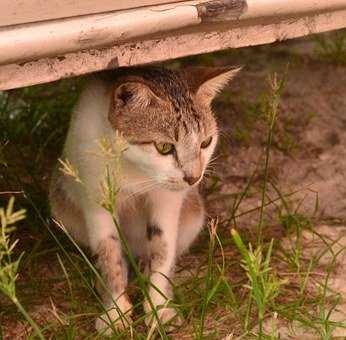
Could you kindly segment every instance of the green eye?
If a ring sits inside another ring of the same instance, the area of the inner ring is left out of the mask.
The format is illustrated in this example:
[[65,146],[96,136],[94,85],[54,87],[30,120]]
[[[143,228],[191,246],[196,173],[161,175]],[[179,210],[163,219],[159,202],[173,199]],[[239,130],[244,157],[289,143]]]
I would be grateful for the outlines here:
[[174,145],[170,143],[155,143],[155,146],[158,152],[163,155],[167,155],[172,153],[175,149]]
[[212,141],[212,137],[210,137],[208,138],[201,143],[201,148],[203,148],[203,149],[208,147],[211,143]]

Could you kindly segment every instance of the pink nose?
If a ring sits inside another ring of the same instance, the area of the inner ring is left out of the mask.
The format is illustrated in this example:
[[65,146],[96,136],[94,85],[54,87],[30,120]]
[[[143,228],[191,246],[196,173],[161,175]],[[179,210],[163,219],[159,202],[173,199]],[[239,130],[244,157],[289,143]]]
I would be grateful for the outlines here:
[[183,177],[184,181],[185,181],[190,185],[192,185],[196,183],[200,179],[200,175],[199,177],[187,176],[186,175]]

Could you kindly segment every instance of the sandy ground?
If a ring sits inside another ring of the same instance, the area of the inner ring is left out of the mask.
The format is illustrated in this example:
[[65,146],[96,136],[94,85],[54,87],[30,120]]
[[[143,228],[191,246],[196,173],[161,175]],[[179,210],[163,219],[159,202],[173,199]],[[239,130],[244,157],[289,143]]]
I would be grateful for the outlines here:
[[[319,203],[318,215],[321,219],[346,220],[346,99],[346,68],[317,62],[307,61],[302,60],[290,65],[287,77],[287,82],[282,96],[273,146],[270,158],[270,174],[282,191],[287,193],[300,189],[300,193],[296,196],[305,198],[303,203],[304,211],[309,214],[313,213],[315,209],[316,193],[318,193]],[[231,193],[238,190],[251,175],[262,154],[267,134],[263,122],[256,117],[245,118],[246,120],[255,119],[245,141],[232,143],[232,136],[235,135],[234,126],[241,127],[244,122],[243,114],[244,98],[255,106],[261,101],[261,96],[267,89],[266,79],[272,68],[264,63],[259,71],[259,65],[249,65],[236,80],[230,85],[232,108],[230,114],[222,112],[222,128],[230,138],[229,156],[222,160],[222,164],[218,170],[223,183],[222,188],[223,193]],[[276,66],[279,76],[284,73],[287,59],[278,57]],[[219,112],[224,109],[219,103],[216,107]]]
[[[332,249],[339,252],[336,268],[331,275],[331,288],[342,295],[343,302],[333,314],[332,320],[346,322],[346,292],[345,287],[346,275],[346,178],[346,68],[317,61],[310,45],[303,42],[294,42],[287,45],[273,48],[274,53],[268,55],[260,48],[248,58],[244,57],[248,63],[240,76],[230,85],[231,111],[220,102],[216,103],[224,133],[230,139],[228,155],[220,159],[217,172],[221,179],[220,191],[208,196],[209,211],[214,215],[227,217],[227,208],[233,205],[234,193],[243,190],[254,171],[260,159],[263,164],[263,156],[267,135],[266,124],[251,111],[263,102],[263,93],[268,90],[266,79],[274,69],[280,77],[284,75],[288,60],[290,60],[285,88],[282,95],[273,144],[270,156],[269,178],[283,194],[295,193],[287,199],[291,209],[298,209],[301,214],[311,217],[315,224],[315,231],[335,242]],[[245,212],[260,205],[260,184],[263,178],[262,168],[255,177],[251,193],[240,204],[238,212]],[[294,334],[281,325],[280,332],[283,339],[299,339],[303,338],[320,339],[316,335],[307,333],[304,329],[296,329]],[[303,232],[303,246],[306,257],[312,251],[322,247],[321,240],[312,237],[310,233]],[[244,225],[252,233],[251,227],[258,222],[258,210],[239,219],[240,226]],[[265,218],[268,224],[275,223],[274,212],[278,208],[273,205],[266,210]],[[267,193],[272,200],[278,197],[277,192],[269,184]],[[241,129],[248,129],[248,133],[237,141],[231,137],[238,136]],[[338,328],[332,335],[346,337],[346,330]],[[331,254],[323,257],[322,262],[331,263]],[[321,268],[321,275],[325,274],[325,268]],[[248,101],[244,106],[244,96]],[[244,107],[247,114],[244,118]]]

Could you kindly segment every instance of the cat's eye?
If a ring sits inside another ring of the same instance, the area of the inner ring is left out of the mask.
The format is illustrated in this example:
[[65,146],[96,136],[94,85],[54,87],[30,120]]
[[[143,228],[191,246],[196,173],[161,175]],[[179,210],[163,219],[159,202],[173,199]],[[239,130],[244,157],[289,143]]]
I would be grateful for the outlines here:
[[212,141],[212,137],[211,136],[205,140],[201,143],[201,148],[205,149],[206,148],[210,145]]
[[173,152],[175,149],[174,145],[170,143],[155,143],[155,146],[158,152],[163,155],[167,155],[173,153]]

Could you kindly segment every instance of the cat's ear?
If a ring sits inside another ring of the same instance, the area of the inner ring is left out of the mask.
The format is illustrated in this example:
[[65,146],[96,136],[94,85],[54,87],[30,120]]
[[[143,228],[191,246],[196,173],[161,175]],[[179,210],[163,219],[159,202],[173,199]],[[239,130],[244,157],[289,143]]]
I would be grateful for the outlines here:
[[193,67],[185,69],[185,75],[190,89],[196,96],[200,100],[205,103],[209,105],[214,98],[224,87],[243,67],[233,67]]
[[157,98],[148,85],[144,83],[140,82],[124,82],[114,87],[112,97],[112,107],[118,110],[127,107],[145,108],[152,104]]

